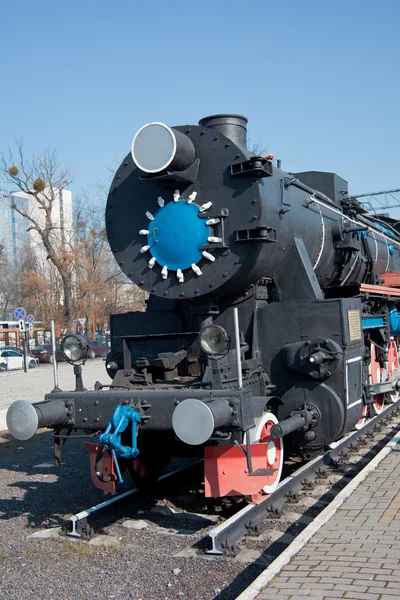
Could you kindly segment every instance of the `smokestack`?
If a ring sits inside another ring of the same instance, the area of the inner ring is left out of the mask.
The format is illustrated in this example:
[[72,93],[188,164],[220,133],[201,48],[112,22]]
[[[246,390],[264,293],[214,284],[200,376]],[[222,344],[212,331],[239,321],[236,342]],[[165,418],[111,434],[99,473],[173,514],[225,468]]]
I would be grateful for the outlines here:
[[244,148],[247,148],[247,125],[248,119],[244,116],[232,114],[218,114],[216,115],[212,115],[204,118],[199,121],[199,126],[214,129],[222,134],[229,139],[235,144]]

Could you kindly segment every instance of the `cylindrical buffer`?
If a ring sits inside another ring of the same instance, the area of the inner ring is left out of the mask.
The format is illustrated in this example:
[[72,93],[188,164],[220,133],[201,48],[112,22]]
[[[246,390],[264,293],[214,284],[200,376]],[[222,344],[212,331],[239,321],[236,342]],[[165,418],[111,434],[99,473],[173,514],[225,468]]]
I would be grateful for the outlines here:
[[232,409],[229,403],[226,399],[218,399],[207,403],[197,399],[190,398],[181,402],[176,408],[172,416],[172,425],[175,432],[179,439],[185,443],[191,445],[199,445],[205,443],[212,435],[215,429],[219,427],[228,425],[232,419]]
[[65,424],[67,420],[67,409],[63,400],[55,400],[36,404],[32,404],[24,400],[17,400],[9,407],[6,417],[7,426],[10,433],[14,438],[21,440],[26,440],[31,438],[40,427],[50,427]]
[[166,169],[173,171],[183,171],[192,165],[195,159],[195,149],[193,143],[188,136],[183,133],[160,122],[153,122],[147,124],[140,128],[133,139],[131,152],[133,160],[139,169],[150,174],[160,173]]

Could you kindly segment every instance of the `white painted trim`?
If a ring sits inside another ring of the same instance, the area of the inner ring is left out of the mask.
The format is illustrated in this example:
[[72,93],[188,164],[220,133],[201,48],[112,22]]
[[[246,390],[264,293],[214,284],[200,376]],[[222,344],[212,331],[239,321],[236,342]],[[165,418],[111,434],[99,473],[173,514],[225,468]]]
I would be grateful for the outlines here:
[[322,211],[319,205],[317,203],[317,207],[321,218],[321,221],[322,237],[321,246],[315,263],[313,266],[314,271],[318,265],[323,253],[325,242],[325,230],[324,217],[322,213]]
[[355,267],[358,262],[360,257],[360,253],[358,252],[357,252],[354,260],[350,270],[347,275],[341,283],[340,285],[342,286],[346,283],[353,271]]
[[347,405],[347,409],[351,409],[350,408],[359,404],[362,402],[362,399],[359,399],[359,400],[352,402],[353,403]]
[[348,364],[362,360],[362,356],[359,356],[346,360],[346,364]]
[[385,273],[388,272],[389,268],[390,256],[390,250],[388,241],[386,239],[387,253],[387,264],[385,269]]
[[377,262],[379,254],[378,248],[378,244],[375,236],[375,232],[371,230],[370,233],[372,234],[375,244],[375,250],[376,250],[375,254],[375,258],[373,262]]
[[347,409],[351,408],[352,407],[361,402],[362,402],[362,400],[358,400],[349,404],[349,400],[348,381],[348,365],[352,363],[358,362],[362,360],[362,356],[358,356],[350,359],[346,360],[345,369],[345,374],[346,396],[346,403]]
[[377,468],[380,463],[394,448],[400,441],[400,434],[396,434],[390,441],[374,458],[336,497],[315,519],[311,524],[307,526],[283,552],[257,577],[253,583],[238,596],[236,600],[254,600],[263,589],[281,570],[305,545],[319,530],[322,526],[330,520],[347,498],[349,498],[356,488]]

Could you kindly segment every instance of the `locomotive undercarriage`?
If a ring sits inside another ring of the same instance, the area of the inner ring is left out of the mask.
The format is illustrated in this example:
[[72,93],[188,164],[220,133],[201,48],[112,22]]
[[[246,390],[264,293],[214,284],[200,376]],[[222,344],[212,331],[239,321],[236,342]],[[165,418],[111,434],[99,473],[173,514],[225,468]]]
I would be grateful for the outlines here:
[[[287,455],[309,459],[347,431],[360,426],[366,418],[382,411],[384,403],[397,400],[397,342],[390,334],[388,304],[385,298],[362,298],[276,302],[273,290],[263,294],[256,288],[240,305],[242,387],[238,390],[237,349],[231,347],[223,357],[194,356],[194,343],[189,346],[190,336],[182,336],[183,342],[185,358],[174,369],[174,382],[169,374],[163,378],[159,365],[152,369],[149,363],[158,361],[153,344],[165,339],[161,331],[150,339],[140,338],[141,354],[134,356],[135,336],[121,336],[110,358],[120,361],[110,388],[97,384],[94,391],[84,391],[82,380],[78,377],[75,392],[52,392],[34,409],[39,413],[38,426],[54,425],[57,454],[60,460],[61,439],[77,430],[93,433],[106,431],[120,406],[138,416],[134,427],[129,415],[123,431],[117,431],[115,418],[108,435],[116,435],[100,443],[86,443],[90,453],[92,480],[98,487],[114,493],[118,484],[127,479],[139,486],[155,479],[172,456],[205,456],[205,495],[213,496],[244,494],[254,496],[263,489],[267,494],[278,484],[283,464],[283,441]],[[126,324],[146,315],[114,315],[112,321],[112,333],[118,333],[122,320],[124,331],[130,331]],[[225,326],[234,340],[231,307],[213,320]],[[201,404],[207,408],[207,416],[199,412],[198,419],[206,419],[199,425],[190,417],[194,407],[184,408],[190,398],[196,410]],[[210,419],[213,432],[200,439],[196,437]],[[180,431],[173,422],[178,406],[182,407]],[[279,348],[283,321],[288,331],[284,346]],[[137,450],[137,455],[124,453],[121,449]],[[167,353],[162,351],[163,361],[167,360]],[[164,336],[170,343],[170,333]]]

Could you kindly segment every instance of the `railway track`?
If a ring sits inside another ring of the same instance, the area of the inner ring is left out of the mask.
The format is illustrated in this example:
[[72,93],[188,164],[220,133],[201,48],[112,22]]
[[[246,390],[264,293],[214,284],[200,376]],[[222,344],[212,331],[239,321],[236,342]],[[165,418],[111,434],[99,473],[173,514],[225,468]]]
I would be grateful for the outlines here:
[[[107,500],[77,513],[66,519],[63,528],[67,536],[78,538],[89,538],[94,532],[92,521],[103,512],[108,511],[111,507],[117,503],[121,503],[127,499],[144,493],[144,491],[133,487],[132,489],[114,496]],[[182,474],[197,467],[204,460],[200,459],[191,462],[183,466],[168,472],[160,477],[157,482],[158,486],[166,482],[170,483]]]
[[[234,555],[255,547],[262,548],[264,566],[277,557],[291,542],[375,456],[390,436],[400,429],[400,424],[396,418],[400,412],[400,401],[387,406],[381,414],[371,419],[360,429],[349,434],[313,460],[294,471],[282,481],[276,491],[257,504],[249,504],[204,534],[202,541],[198,539],[193,546],[201,549],[208,555]],[[133,489],[69,517],[65,522],[64,529],[68,536],[85,538],[94,534],[97,519],[129,498],[143,494],[143,491]],[[156,485],[171,484],[203,461],[197,461],[163,475],[158,481]]]
[[[271,546],[271,556],[276,557],[276,548],[272,547],[276,541],[282,539],[281,544],[286,545],[307,526],[362,469],[366,467],[390,437],[400,429],[400,423],[395,418],[400,414],[400,400],[386,407],[380,415],[371,419],[360,429],[349,434],[315,459],[304,465],[282,481],[276,491],[257,504],[248,505],[208,533],[204,541],[205,552],[209,554],[236,554],[239,550],[236,544],[246,536],[265,541],[264,553],[268,554]],[[276,529],[272,524],[280,520],[280,533],[290,530],[289,536],[275,535]],[[297,515],[299,519],[293,519],[293,514]]]

